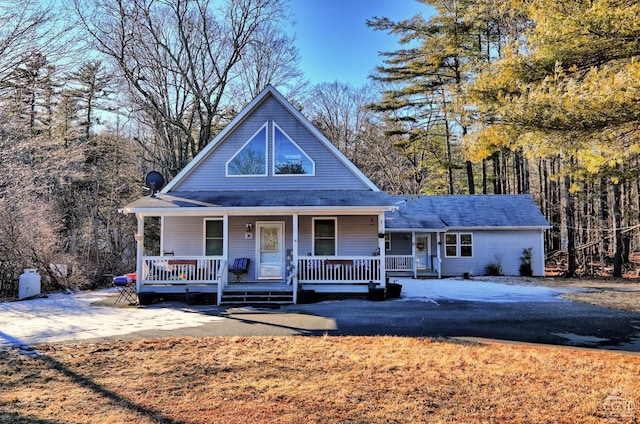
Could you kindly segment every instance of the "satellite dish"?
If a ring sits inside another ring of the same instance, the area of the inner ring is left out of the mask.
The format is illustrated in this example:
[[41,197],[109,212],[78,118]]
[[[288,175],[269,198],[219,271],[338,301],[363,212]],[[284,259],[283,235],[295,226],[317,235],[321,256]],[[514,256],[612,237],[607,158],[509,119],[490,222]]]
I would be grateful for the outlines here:
[[159,172],[155,171],[151,171],[146,175],[145,179],[145,183],[147,187],[151,190],[151,196],[154,197],[156,192],[160,191],[164,185],[164,178]]

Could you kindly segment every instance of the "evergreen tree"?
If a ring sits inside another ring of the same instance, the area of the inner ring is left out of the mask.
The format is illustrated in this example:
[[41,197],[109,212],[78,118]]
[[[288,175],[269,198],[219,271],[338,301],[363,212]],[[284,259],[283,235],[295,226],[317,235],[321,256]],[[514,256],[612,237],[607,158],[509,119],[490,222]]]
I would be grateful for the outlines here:
[[[385,53],[385,66],[380,66],[374,78],[385,83],[393,83],[386,92],[382,101],[373,106],[377,111],[396,111],[394,133],[404,135],[404,140],[396,145],[410,156],[434,143],[443,143],[438,162],[446,169],[446,192],[452,194],[462,191],[476,193],[472,163],[453,152],[460,147],[462,138],[468,131],[470,107],[463,99],[463,89],[477,68],[493,51],[491,46],[495,37],[485,15],[480,16],[477,11],[480,2],[471,0],[421,0],[424,4],[433,6],[437,14],[427,21],[420,14],[402,22],[392,22],[386,18],[375,18],[367,23],[376,30],[383,30],[402,36],[401,43],[406,47],[395,52]],[[466,168],[466,189],[459,188],[456,183],[458,172]],[[418,160],[416,164],[418,169],[429,164]],[[429,152],[435,149],[426,148]]]
[[[566,220],[569,252],[569,274],[576,268],[571,247],[574,242],[574,196],[581,188],[581,184],[593,178],[606,178],[613,187],[615,241],[622,240],[619,210],[622,183],[638,172],[624,165],[636,163],[640,146],[638,134],[640,78],[640,2],[610,0],[557,2],[550,0],[515,2],[525,6],[533,27],[527,34],[525,47],[520,39],[505,48],[505,55],[475,80],[474,91],[484,125],[472,139],[476,153],[507,144],[511,150],[521,149],[529,156],[548,158],[560,156],[564,161]],[[620,264],[621,244],[616,242],[616,264]],[[621,276],[621,267],[616,265],[614,275]]]

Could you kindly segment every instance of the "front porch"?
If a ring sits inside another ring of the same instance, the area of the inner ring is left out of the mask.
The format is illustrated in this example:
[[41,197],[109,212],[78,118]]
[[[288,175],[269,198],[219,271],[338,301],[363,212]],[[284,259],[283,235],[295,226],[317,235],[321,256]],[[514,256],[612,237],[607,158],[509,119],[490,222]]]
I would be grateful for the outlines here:
[[437,256],[431,256],[427,262],[429,263],[425,266],[423,262],[416,260],[413,255],[388,255],[385,257],[386,267],[386,277],[393,277],[426,278],[439,278],[439,265],[440,261]]
[[287,278],[283,281],[263,280],[247,277],[245,282],[237,283],[229,272],[229,261],[224,257],[194,256],[143,256],[141,263],[141,271],[136,283],[139,297],[149,301],[153,296],[178,295],[184,293],[186,297],[207,294],[215,297],[217,304],[242,303],[296,303],[298,290],[303,287],[318,293],[367,293],[368,285],[372,282],[378,286],[382,285],[384,273],[381,256],[309,256],[296,259],[292,257]]

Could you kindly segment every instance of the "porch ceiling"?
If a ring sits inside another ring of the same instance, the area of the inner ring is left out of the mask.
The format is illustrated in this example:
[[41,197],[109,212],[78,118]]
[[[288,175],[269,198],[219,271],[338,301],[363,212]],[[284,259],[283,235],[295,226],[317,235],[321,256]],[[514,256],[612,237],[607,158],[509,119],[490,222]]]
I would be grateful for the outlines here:
[[369,208],[373,210],[386,210],[394,205],[392,198],[384,192],[363,190],[264,190],[260,191],[204,191],[159,193],[139,199],[125,206],[124,211],[130,213],[159,210],[193,210],[214,208],[215,209],[248,209],[265,208],[269,209],[286,208],[294,209],[299,208]]

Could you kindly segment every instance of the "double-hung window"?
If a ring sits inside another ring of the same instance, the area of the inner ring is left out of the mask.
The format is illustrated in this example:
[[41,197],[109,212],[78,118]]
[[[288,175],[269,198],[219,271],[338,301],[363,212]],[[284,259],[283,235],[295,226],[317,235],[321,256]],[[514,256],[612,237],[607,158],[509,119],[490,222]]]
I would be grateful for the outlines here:
[[313,231],[314,251],[314,255],[323,256],[332,256],[336,255],[336,247],[337,243],[336,230],[336,218],[313,218]]
[[205,256],[223,256],[223,221],[218,219],[214,220],[208,218],[205,222]]
[[473,237],[471,233],[447,233],[445,236],[445,257],[473,257]]

